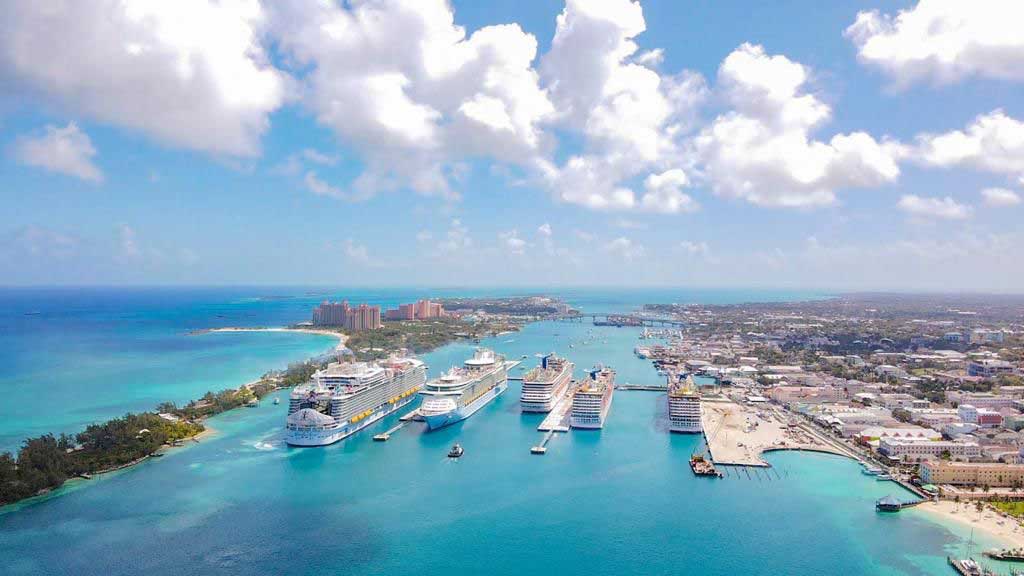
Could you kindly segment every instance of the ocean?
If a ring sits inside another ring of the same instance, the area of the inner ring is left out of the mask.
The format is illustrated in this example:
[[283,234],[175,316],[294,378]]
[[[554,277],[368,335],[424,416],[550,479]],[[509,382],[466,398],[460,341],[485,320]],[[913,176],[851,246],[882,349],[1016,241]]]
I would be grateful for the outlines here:
[[[518,381],[506,393],[466,421],[430,434],[413,422],[380,444],[370,438],[397,423],[395,415],[340,443],[322,449],[290,449],[281,440],[287,402],[228,412],[209,421],[217,433],[199,443],[123,471],[72,484],[40,500],[0,511],[0,574],[397,574],[443,571],[459,574],[788,574],[949,574],[944,555],[961,552],[969,535],[912,512],[876,514],[873,501],[887,494],[909,497],[898,485],[861,475],[857,463],[829,455],[772,453],[773,473],[697,479],[689,471],[688,456],[700,447],[700,437],[668,434],[663,393],[618,390],[604,429],[556,435],[544,457],[528,453],[542,436],[535,430],[542,417],[518,412]],[[284,325],[308,318],[309,307],[326,296],[392,305],[430,295],[498,295],[522,291],[265,289],[97,289],[0,292],[0,357],[7,368],[0,377],[0,433],[10,447],[26,434],[79,429],[83,424],[166,400],[184,401],[207,390],[240,385],[265,371],[327,350],[334,341],[310,335],[261,333],[189,335],[192,330],[211,327]],[[543,321],[481,343],[513,358],[554,351],[573,359],[579,373],[599,362],[615,367],[619,381],[640,384],[661,381],[649,363],[631,354],[640,330]],[[822,295],[777,292],[567,290],[559,295],[590,312],[626,311],[646,302],[730,302],[795,299]],[[468,357],[473,345],[458,342],[423,356],[433,376]],[[467,450],[459,461],[445,456],[456,440]],[[976,547],[995,545],[975,536]]]

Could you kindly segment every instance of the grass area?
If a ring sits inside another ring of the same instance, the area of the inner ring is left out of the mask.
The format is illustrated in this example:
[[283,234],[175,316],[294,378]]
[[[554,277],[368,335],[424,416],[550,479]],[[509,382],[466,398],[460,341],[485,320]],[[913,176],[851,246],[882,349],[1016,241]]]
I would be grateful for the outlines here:
[[1014,501],[1010,502],[991,502],[991,505],[997,509],[1014,517],[1019,518],[1024,517],[1024,501]]

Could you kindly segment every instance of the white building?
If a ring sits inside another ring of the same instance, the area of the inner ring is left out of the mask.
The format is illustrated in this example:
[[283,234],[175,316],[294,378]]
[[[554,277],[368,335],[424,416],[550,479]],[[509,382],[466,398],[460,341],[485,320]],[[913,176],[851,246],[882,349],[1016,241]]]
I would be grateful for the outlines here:
[[981,453],[980,447],[976,442],[966,441],[939,441],[917,438],[884,438],[879,441],[879,452],[890,459],[908,462],[918,462],[923,460],[939,458],[947,451],[953,459],[967,460],[980,457]]

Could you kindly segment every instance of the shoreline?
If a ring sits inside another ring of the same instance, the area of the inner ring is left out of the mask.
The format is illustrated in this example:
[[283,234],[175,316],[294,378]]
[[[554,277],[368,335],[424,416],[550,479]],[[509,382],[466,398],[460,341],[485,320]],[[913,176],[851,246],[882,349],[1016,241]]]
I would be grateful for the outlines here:
[[311,328],[269,327],[220,327],[193,331],[192,334],[217,333],[248,332],[289,332],[319,335],[335,337],[339,340],[339,345],[343,345],[348,341],[349,337],[345,334],[338,332],[327,330]]
[[1004,516],[986,505],[981,513],[977,513],[974,502],[963,502],[959,503],[947,500],[936,501],[924,502],[914,507],[910,512],[917,513],[929,520],[945,527],[952,525],[976,531],[994,540],[999,541],[1005,548],[1017,548],[1024,547],[1024,527],[1012,517]]

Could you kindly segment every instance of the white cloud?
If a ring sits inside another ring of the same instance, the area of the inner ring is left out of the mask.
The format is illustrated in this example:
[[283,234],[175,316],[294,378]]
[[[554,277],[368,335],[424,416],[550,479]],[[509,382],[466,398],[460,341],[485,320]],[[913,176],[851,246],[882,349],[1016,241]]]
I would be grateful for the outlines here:
[[634,57],[638,49],[635,39],[646,27],[640,3],[627,0],[600,2],[569,0],[558,18],[551,50],[541,59],[541,71],[560,115],[556,124],[584,137],[583,151],[573,154],[561,167],[546,159],[538,159],[537,167],[543,181],[560,200],[598,210],[629,210],[645,207],[652,209],[666,206],[659,198],[651,197],[645,205],[629,187],[628,180],[637,175],[666,169],[678,151],[680,138],[685,132],[706,92],[703,78],[689,71],[675,76],[663,76],[648,65],[655,65],[662,52],[652,51]]
[[498,236],[499,240],[510,253],[516,255],[523,255],[527,246],[527,242],[518,236],[518,231],[514,229],[509,231],[499,233]]
[[682,188],[689,186],[689,180],[684,172],[680,169],[676,168],[664,172],[660,174],[651,174],[644,181],[646,192],[641,200],[641,207],[647,211],[671,214],[685,212],[693,212],[699,209],[699,205],[691,196],[682,192]]
[[454,253],[466,250],[473,246],[473,242],[469,234],[468,228],[458,219],[452,219],[444,239],[439,243],[438,248],[442,253]]
[[81,241],[77,236],[41,226],[29,225],[18,230],[0,246],[5,251],[12,251],[26,254],[35,260],[41,257],[64,260],[77,254],[81,245]]
[[44,134],[37,136],[24,136],[18,139],[14,152],[20,163],[94,182],[100,182],[104,179],[101,170],[94,164],[93,160],[97,153],[88,135],[81,131],[75,123],[71,122],[62,128],[51,125],[46,125]]
[[870,187],[895,181],[900,173],[897,161],[904,153],[903,147],[893,142],[879,142],[864,132],[836,135],[828,142],[812,139],[811,133],[832,115],[829,106],[805,90],[809,79],[809,70],[781,55],[769,56],[760,45],[743,44],[724,60],[719,70],[717,88],[733,108],[701,131],[695,141],[697,151],[713,190],[719,195],[744,199],[758,205],[792,207],[822,206],[835,203],[837,188]]
[[1024,177],[1024,123],[1007,115],[1001,110],[995,110],[987,114],[980,115],[964,130],[957,130],[939,134],[924,134],[918,137],[918,148],[915,155],[919,160],[929,165],[944,167],[963,165],[990,172]]
[[876,10],[858,13],[856,20],[845,32],[857,46],[860,60],[884,71],[901,86],[920,80],[931,80],[938,83],[949,83],[973,76],[1024,81],[1024,38],[1019,27],[1024,20],[1024,3],[1014,0],[987,0],[975,1],[949,0],[921,0],[915,7],[900,11],[894,16],[880,13]]
[[304,159],[312,163],[323,165],[334,165],[338,163],[339,158],[333,155],[329,155],[312,148],[305,148],[301,154]]
[[135,229],[123,223],[118,230],[118,234],[119,256],[124,259],[129,260],[135,260],[140,258],[143,253],[139,245]]
[[707,255],[710,251],[708,244],[702,241],[698,242],[685,240],[680,242],[679,246],[683,251],[692,256],[701,255]]
[[335,198],[346,198],[347,196],[341,189],[326,182],[319,178],[315,171],[310,170],[306,172],[305,176],[303,181],[307,189],[317,195]]
[[585,243],[590,243],[595,239],[595,235],[589,232],[582,230],[574,229],[574,235],[580,240]]
[[914,217],[923,219],[932,218],[955,220],[968,218],[972,211],[971,207],[958,203],[952,197],[936,198],[930,198],[913,195],[903,195],[896,206]]
[[552,226],[548,223],[544,223],[539,226],[537,230],[539,234],[545,237],[552,237]]
[[603,250],[608,253],[628,262],[642,258],[645,254],[645,250],[644,246],[626,237],[619,237],[603,245]]
[[1022,200],[1019,194],[1011,190],[1003,188],[986,188],[981,191],[984,201],[987,206],[1000,207],[1012,206],[1021,204]]
[[366,246],[356,243],[353,239],[349,238],[344,241],[342,245],[342,249],[345,256],[348,260],[361,264],[366,264],[370,263],[370,258]]
[[426,230],[421,230],[416,234],[416,238],[417,242],[424,243],[422,242],[427,242],[433,239],[433,235],[430,231]]
[[144,133],[161,142],[192,149],[235,156],[252,156],[259,153],[259,139],[269,125],[269,115],[285,101],[287,78],[269,63],[260,39],[264,16],[259,2],[252,0],[217,2],[204,0],[117,2],[98,0],[80,0],[72,2],[6,2],[0,25],[0,75],[10,79],[5,89],[24,99],[37,96],[71,112]]
[[362,191],[368,194],[402,185],[420,193],[451,198],[458,196],[451,186],[450,166],[466,156],[488,157],[501,162],[527,164],[543,146],[540,122],[554,111],[531,65],[536,55],[537,41],[516,24],[481,27],[467,38],[465,29],[455,24],[453,11],[445,0],[359,2],[341,3],[306,0],[279,4],[275,32],[285,53],[292,57],[306,87],[304,101],[320,122],[361,153],[366,164]]

